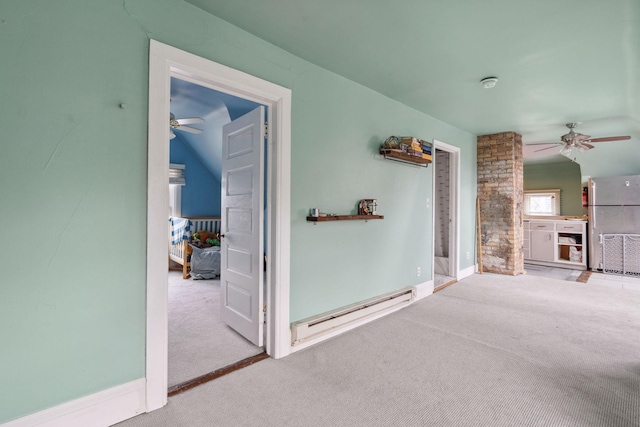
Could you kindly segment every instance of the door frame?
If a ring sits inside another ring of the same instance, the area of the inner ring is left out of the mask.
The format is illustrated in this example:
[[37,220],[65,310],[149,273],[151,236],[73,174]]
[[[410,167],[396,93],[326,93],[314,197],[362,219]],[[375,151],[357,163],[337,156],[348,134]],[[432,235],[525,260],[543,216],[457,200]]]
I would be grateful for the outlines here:
[[146,412],[157,409],[167,404],[168,334],[168,280],[167,261],[168,257],[167,226],[169,145],[169,120],[170,78],[175,77],[235,96],[247,99],[266,106],[268,119],[267,188],[267,246],[268,272],[265,285],[267,289],[266,351],[272,358],[282,358],[290,353],[289,303],[290,275],[290,201],[291,137],[291,90],[242,72],[150,39],[149,69],[148,163],[146,305]]
[[[444,151],[449,153],[449,157],[450,199],[449,214],[452,221],[449,228],[449,275],[457,280],[460,278],[459,265],[460,253],[459,255],[460,241],[460,213],[459,209],[460,203],[460,148],[435,139],[433,140],[433,184],[432,193],[435,200],[436,182],[435,166],[436,158],[436,150]],[[435,221],[432,221],[432,253],[434,258],[431,265],[435,267]],[[432,281],[435,277],[435,268],[432,268]],[[434,200],[433,207],[435,213],[436,206]],[[433,215],[434,220],[436,215]]]

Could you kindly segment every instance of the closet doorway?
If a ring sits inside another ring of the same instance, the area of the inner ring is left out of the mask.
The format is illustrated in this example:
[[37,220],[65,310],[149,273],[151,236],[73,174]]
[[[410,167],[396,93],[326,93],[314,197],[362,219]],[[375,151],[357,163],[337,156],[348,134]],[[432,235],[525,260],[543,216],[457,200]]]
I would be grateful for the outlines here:
[[433,190],[434,204],[433,251],[434,291],[441,289],[457,281],[458,273],[458,249],[459,245],[458,238],[459,232],[458,228],[459,220],[459,148],[435,140],[433,157],[434,177],[434,186]]

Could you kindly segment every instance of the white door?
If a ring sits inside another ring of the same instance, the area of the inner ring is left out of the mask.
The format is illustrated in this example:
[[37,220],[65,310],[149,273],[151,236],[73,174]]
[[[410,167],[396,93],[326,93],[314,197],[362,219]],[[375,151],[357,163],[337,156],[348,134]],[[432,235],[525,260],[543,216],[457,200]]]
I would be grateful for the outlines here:
[[262,106],[223,127],[222,196],[221,223],[221,320],[257,346],[263,346],[263,266],[262,259],[263,237],[262,229],[263,219],[263,182],[262,177],[264,173],[264,134],[265,112]]

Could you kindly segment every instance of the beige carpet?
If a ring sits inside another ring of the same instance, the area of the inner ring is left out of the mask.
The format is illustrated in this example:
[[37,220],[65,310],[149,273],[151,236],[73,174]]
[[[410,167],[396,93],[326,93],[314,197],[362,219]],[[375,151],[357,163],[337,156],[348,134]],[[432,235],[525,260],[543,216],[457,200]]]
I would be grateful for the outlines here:
[[527,275],[501,276],[484,273],[467,278],[401,311],[280,360],[268,359],[172,398],[166,407],[122,423],[121,427],[164,426],[583,426],[638,426],[640,418],[640,292]]
[[180,272],[170,271],[169,276],[169,303],[168,307],[169,327],[169,351],[168,384],[172,386],[208,373],[256,354],[261,353],[263,349],[255,346],[220,321],[220,280],[183,280]]

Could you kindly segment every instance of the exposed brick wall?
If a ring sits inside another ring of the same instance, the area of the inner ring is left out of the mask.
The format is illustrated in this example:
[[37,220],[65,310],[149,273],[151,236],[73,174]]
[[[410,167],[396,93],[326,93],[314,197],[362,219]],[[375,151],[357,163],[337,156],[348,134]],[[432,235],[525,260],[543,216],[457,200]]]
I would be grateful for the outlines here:
[[506,132],[497,134],[478,136],[477,151],[478,195],[480,203],[482,255],[483,271],[511,275],[524,274],[523,245],[523,160],[521,135],[514,132]]

